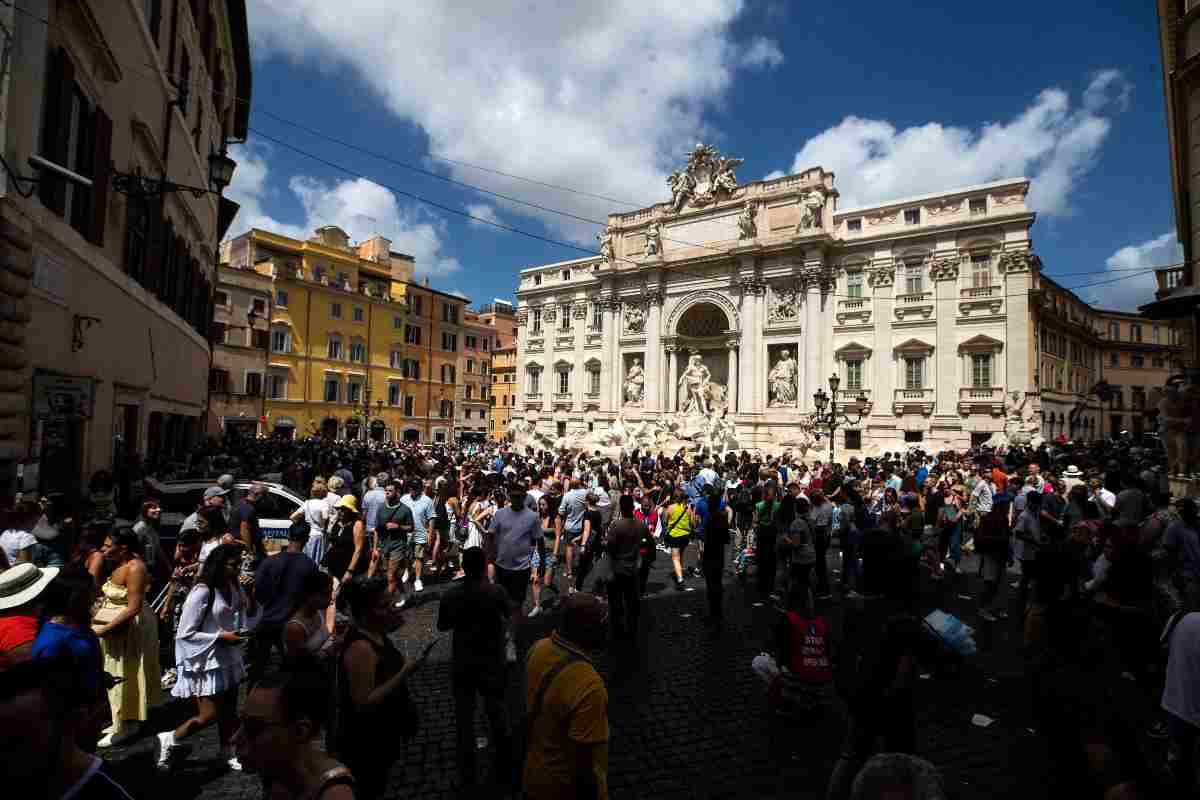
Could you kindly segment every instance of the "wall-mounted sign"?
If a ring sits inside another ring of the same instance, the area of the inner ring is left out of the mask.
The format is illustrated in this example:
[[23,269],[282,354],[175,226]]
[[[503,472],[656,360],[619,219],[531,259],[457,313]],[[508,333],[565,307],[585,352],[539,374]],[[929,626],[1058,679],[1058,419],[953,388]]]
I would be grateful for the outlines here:
[[93,413],[95,380],[90,378],[60,376],[44,373],[35,373],[33,377],[33,416],[38,419],[92,418]]

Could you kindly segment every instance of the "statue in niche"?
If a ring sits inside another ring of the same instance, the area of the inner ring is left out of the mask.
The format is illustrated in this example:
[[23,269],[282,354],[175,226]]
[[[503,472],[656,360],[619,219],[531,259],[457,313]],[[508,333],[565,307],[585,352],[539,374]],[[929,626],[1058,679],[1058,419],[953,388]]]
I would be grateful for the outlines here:
[[639,405],[643,402],[644,394],[644,372],[639,358],[634,358],[632,365],[628,371],[624,383],[624,397],[626,405]]
[[796,402],[796,392],[797,362],[792,358],[789,350],[785,349],[780,352],[780,357],[770,371],[768,376],[769,388],[769,407],[794,406]]
[[639,334],[644,332],[645,328],[645,312],[641,306],[630,304],[626,306],[624,315],[625,329],[627,333]]
[[752,239],[756,238],[757,234],[755,219],[755,207],[753,202],[747,201],[744,206],[737,219],[739,233],[738,240]]
[[708,400],[708,388],[711,382],[711,374],[708,368],[703,363],[700,355],[693,353],[689,359],[688,365],[679,379],[678,383],[680,402],[680,411],[685,414],[699,414],[707,417],[710,411]]
[[799,226],[800,230],[813,229],[818,229],[822,227],[821,213],[825,202],[825,195],[820,189],[812,189],[801,198],[801,218]]
[[788,321],[796,319],[798,315],[798,308],[800,301],[800,292],[797,286],[793,284],[780,287],[772,287],[771,296],[771,303],[768,309],[769,319],[773,321]]
[[600,253],[607,263],[611,264],[615,259],[615,254],[613,246],[613,237],[611,231],[606,227],[603,232],[596,237],[600,243]]
[[655,222],[647,231],[644,252],[644,256],[652,256],[661,254],[662,250],[661,239],[661,223]]

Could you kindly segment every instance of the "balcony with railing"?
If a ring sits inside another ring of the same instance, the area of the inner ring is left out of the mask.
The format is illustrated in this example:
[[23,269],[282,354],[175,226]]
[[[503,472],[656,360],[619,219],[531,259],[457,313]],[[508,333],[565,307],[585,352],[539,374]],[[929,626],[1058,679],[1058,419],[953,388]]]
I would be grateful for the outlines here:
[[928,319],[934,311],[933,292],[911,292],[896,295],[894,309],[896,319],[902,321],[909,317],[918,316]]
[[837,307],[836,316],[838,324],[844,324],[849,320],[857,321],[865,324],[871,320],[872,302],[867,298],[852,297],[854,298],[839,299]]
[[917,292],[915,293],[906,293],[897,295],[895,299],[898,305],[912,305],[930,302],[932,298],[932,292]]
[[932,413],[935,401],[935,390],[931,388],[903,388],[894,390],[893,411],[897,414],[914,411],[925,414]]
[[1003,386],[991,387],[971,386],[960,388],[958,404],[959,412],[965,414],[975,411],[984,411],[995,414],[1002,414],[1004,410],[1005,398],[1005,390]]
[[982,287],[969,287],[963,288],[960,292],[961,298],[965,300],[984,299],[1000,296],[1001,287],[997,286],[984,286]]

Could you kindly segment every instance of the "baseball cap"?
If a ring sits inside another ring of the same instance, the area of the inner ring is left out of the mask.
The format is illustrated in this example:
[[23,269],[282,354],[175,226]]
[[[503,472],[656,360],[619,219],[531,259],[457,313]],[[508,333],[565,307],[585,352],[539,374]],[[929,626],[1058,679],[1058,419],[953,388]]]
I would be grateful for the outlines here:
[[217,486],[207,488],[204,492],[203,498],[207,500],[207,499],[218,496],[224,496],[228,494],[229,490]]

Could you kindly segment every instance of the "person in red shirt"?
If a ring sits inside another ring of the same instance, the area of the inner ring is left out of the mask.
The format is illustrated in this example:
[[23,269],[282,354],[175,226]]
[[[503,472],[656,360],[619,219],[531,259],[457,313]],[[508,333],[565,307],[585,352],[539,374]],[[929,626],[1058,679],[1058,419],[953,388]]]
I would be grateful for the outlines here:
[[58,573],[58,568],[39,568],[31,563],[20,563],[0,573],[0,671],[30,658],[33,644],[38,632],[38,624],[41,608],[40,597]]

